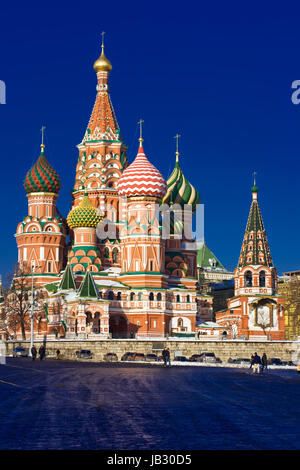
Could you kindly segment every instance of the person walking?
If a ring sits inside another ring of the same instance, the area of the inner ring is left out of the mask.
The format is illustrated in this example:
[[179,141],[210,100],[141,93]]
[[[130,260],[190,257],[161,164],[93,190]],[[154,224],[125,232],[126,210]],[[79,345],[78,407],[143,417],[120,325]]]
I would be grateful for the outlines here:
[[253,365],[253,362],[254,356],[252,353],[250,360],[250,367],[248,368],[252,369]]
[[164,362],[164,367],[171,366],[170,359],[170,353],[169,348],[165,347],[162,353],[163,358]]
[[253,373],[260,373],[261,361],[261,359],[259,355],[255,352],[253,359]]
[[31,349],[32,362],[33,361],[36,359],[37,353],[36,347],[33,345]]
[[40,360],[44,360],[43,359],[45,356],[45,346],[43,345],[41,345],[39,349],[39,354]]
[[267,371],[267,357],[266,353],[263,353],[261,361],[262,365],[262,372],[265,368]]

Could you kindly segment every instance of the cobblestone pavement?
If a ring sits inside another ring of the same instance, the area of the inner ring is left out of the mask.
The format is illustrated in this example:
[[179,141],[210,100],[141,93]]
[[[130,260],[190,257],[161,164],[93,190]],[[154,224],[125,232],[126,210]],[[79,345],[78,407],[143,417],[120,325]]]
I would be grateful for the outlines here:
[[73,362],[50,360],[32,362],[29,358],[7,358],[7,364],[0,367],[0,449],[137,449],[161,450],[248,449],[300,449],[300,375],[293,370],[273,370],[263,375],[254,375],[247,369],[172,367],[167,369],[158,366],[131,364],[101,364],[85,362]]

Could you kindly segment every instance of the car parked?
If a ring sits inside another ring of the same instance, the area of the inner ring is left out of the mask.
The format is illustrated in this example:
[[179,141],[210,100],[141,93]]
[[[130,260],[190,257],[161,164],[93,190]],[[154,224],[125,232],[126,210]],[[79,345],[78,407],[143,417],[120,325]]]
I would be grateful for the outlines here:
[[157,362],[159,359],[157,355],[153,353],[147,353],[145,358],[147,362],[148,361],[153,362],[153,361]]
[[251,362],[249,358],[237,358],[235,362],[236,363],[241,365],[250,366]]
[[202,355],[200,354],[193,354],[189,359],[189,361],[194,362],[201,362],[202,360]]
[[184,356],[175,356],[174,359],[174,361],[186,362],[190,361]]
[[193,361],[209,363],[216,363],[216,357],[214,353],[212,352],[204,352],[200,354],[196,354],[192,356],[191,356],[190,360]]
[[271,365],[282,365],[282,361],[278,358],[271,358],[268,360],[268,364]]
[[75,353],[77,358],[84,359],[91,359],[93,356],[92,352],[89,350],[79,350],[81,351],[76,351],[76,353]]
[[134,359],[134,357],[135,353],[131,352],[127,352],[121,357],[121,361],[133,361]]
[[18,346],[13,349],[13,357],[28,357],[28,350],[20,346]]
[[107,353],[103,356],[103,360],[108,362],[117,361],[118,361],[118,357],[116,353]]
[[144,353],[135,353],[134,355],[134,359],[132,360],[137,361],[145,361],[146,359],[146,357]]

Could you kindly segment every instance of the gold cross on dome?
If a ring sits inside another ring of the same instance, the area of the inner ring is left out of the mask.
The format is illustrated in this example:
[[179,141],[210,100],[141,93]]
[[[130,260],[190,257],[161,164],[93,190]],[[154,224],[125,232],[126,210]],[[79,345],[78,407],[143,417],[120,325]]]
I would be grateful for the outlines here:
[[144,120],[140,119],[138,122],[138,123],[140,126],[140,135],[139,142],[141,143],[143,142],[142,133],[142,125],[144,122]]
[[101,33],[102,37],[102,48],[104,48],[104,38],[105,32],[104,31]]
[[42,150],[43,150],[45,146],[44,143],[44,130],[47,128],[44,126],[42,126],[41,130],[40,128],[42,135],[42,141],[41,146]]
[[173,137],[176,139],[176,151],[175,153],[176,157],[176,161],[178,161],[179,153],[178,148],[178,144],[179,138],[182,136],[177,133],[176,136]]
[[253,173],[254,183],[254,187],[256,184],[256,177],[257,173],[255,170]]

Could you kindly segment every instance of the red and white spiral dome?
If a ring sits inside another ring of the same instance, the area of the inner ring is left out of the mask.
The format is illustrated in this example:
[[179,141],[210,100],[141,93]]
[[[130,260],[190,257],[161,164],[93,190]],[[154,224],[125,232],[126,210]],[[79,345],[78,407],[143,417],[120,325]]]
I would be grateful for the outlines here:
[[117,188],[120,195],[129,197],[138,196],[151,196],[161,198],[167,193],[167,185],[161,173],[150,163],[145,154],[141,143],[136,157],[132,164],[127,167],[119,180]]

